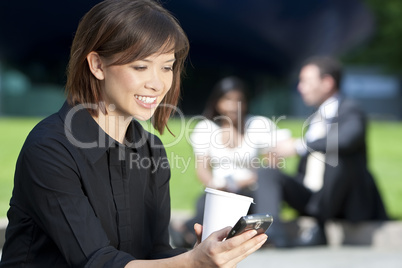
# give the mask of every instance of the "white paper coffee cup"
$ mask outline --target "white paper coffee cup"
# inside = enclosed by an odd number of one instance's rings
[[[234,226],[240,217],[247,215],[250,206],[253,202],[253,198],[210,188],[205,189],[206,194],[203,223],[202,241],[204,240],[212,233],[228,226]]]

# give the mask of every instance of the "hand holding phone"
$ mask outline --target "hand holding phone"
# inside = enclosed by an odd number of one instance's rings
[[[257,230],[257,234],[265,233],[268,228],[269,228],[273,221],[273,217],[271,215],[267,214],[252,214],[245,216],[241,217],[229,233],[226,239],[228,239],[249,230]]]

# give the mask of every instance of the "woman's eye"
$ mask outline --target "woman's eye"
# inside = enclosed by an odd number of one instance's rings
[[[133,66],[134,69],[138,71],[142,71],[147,69],[147,67],[145,66]]]
[[[166,71],[173,71],[173,67],[171,66],[166,66],[162,68]]]

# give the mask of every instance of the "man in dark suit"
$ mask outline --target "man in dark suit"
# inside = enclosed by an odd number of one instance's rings
[[[304,127],[308,129],[303,138],[299,139],[291,139],[278,143],[274,151],[277,156],[287,157],[295,155],[301,156],[297,175],[293,177],[286,175],[275,169],[261,169],[265,174],[265,180],[259,180],[259,190],[255,198],[257,212],[260,207],[269,208],[271,213],[278,219],[281,201],[285,201],[302,215],[312,216],[317,219],[318,225],[310,230],[310,234],[304,235],[292,243],[296,246],[317,245],[327,244],[323,228],[324,224],[328,219],[343,219],[354,222],[369,220],[386,220],[387,216],[374,180],[367,167],[366,143],[366,122],[365,115],[354,102],[346,99],[340,95],[339,88],[341,77],[341,66],[335,59],[324,57],[315,57],[307,61],[300,70],[298,89],[306,105],[316,107],[317,111],[307,120]],[[271,238],[281,241],[280,223],[277,229],[273,228]]]

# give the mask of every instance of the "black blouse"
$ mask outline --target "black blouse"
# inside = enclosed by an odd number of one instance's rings
[[[66,102],[59,112],[43,120],[29,134],[17,161],[13,193],[8,213],[9,223],[6,233],[6,241],[3,249],[0,267],[123,267],[130,261],[136,259],[153,259],[173,256],[182,253],[184,250],[173,250],[169,244],[168,226],[170,218],[170,198],[169,189],[170,169],[164,148],[159,138],[145,131],[138,122],[132,120],[126,134],[126,145],[119,144],[104,132],[93,119],[83,105],[72,108]]]

